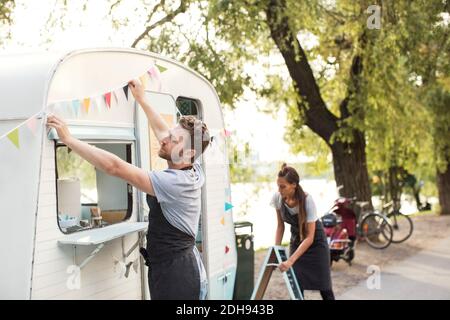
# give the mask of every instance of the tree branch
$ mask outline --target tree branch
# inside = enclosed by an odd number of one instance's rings
[[[347,94],[345,98],[341,101],[340,106],[340,111],[341,115],[340,119],[345,119],[350,116],[350,112],[348,109],[348,105],[351,99],[355,93],[359,92],[361,83],[360,78],[362,71],[363,67],[362,58],[361,54],[356,54],[353,58],[350,70],[350,83],[347,89]]]
[[[174,19],[178,14],[183,13],[186,11],[188,6],[189,0],[181,0],[179,5],[178,8],[171,12],[166,15],[165,17],[149,26],[135,39],[131,46],[131,47],[135,48],[138,43],[147,36],[151,31],[157,27],[162,25]],[[157,9],[158,5],[156,5],[154,11],[150,14],[149,19],[151,19],[151,17]]]
[[[320,91],[305,53],[298,40],[290,28],[286,11],[286,0],[270,0],[266,11],[268,24],[272,38],[280,51],[284,59],[295,88],[301,98],[297,104],[300,112],[305,115],[305,124],[321,137],[329,144],[332,134],[338,129],[337,122],[337,117],[330,112],[322,98]]]

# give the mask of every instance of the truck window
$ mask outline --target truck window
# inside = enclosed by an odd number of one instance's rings
[[[182,97],[178,97],[176,101],[176,104],[182,116],[183,115],[193,115],[200,119],[199,112],[199,104],[198,100]]]
[[[57,205],[58,222],[61,232],[70,233],[87,229],[103,227],[126,220],[131,216],[132,206],[132,188],[124,180],[108,175],[97,169],[63,144],[57,144],[56,149]],[[94,143],[93,145],[116,155],[127,162],[131,162],[131,144],[121,143]]]

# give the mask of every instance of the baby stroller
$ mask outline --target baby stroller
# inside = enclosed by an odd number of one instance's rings
[[[347,206],[351,203],[351,199],[345,198],[339,198],[334,201],[333,206],[326,215],[321,218],[324,227],[328,242],[330,251],[330,266],[335,261],[342,259],[350,265],[354,257],[354,246],[356,238],[356,216],[353,210]]]

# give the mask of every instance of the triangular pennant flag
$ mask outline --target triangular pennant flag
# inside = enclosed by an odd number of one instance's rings
[[[34,135],[36,135],[37,125],[37,119],[34,115],[33,117],[29,119],[26,123],[27,126],[33,134]]]
[[[230,250],[231,249],[227,246],[225,246],[225,254],[227,254]]]
[[[127,85],[123,87],[123,88],[125,95],[125,96],[128,101],[128,83]]]
[[[118,95],[116,91],[113,91],[112,94],[113,97],[117,106],[119,105],[119,100]]]
[[[19,149],[20,148],[19,143],[19,129],[17,128],[11,132],[7,135],[8,139]]]
[[[227,202],[225,204],[225,211],[227,211],[231,209],[232,207],[233,209],[233,205]]]
[[[225,225],[225,220],[223,216],[222,216],[220,220],[220,223],[223,225]]]
[[[150,77],[150,79],[156,83],[157,87],[157,91],[161,92],[162,84],[160,77],[159,69],[157,67],[153,66],[148,70],[148,73]]]
[[[156,65],[156,66],[161,73],[162,73],[168,69],[164,67],[157,64]]]
[[[147,71],[151,78],[154,77],[158,76],[157,75],[157,69],[153,66]]]
[[[102,99],[102,96],[98,96],[93,99],[93,102],[95,102],[96,108],[99,113],[102,111],[102,106],[104,102],[104,99]]]
[[[84,109],[86,112],[87,113],[89,112],[90,102],[90,98],[86,98],[84,99],[83,100],[83,105]]]
[[[75,116],[78,117],[79,113],[79,112],[81,105],[79,100],[73,100],[72,103],[72,108]]]
[[[105,99],[105,100],[107,107],[111,108],[111,92],[107,93],[104,95]]]
[[[141,83],[145,90],[146,87],[147,89],[148,80],[148,76],[146,72],[144,75],[143,73],[143,75],[139,77],[139,79]]]
[[[224,128],[224,133],[225,137],[230,137],[232,133],[230,132],[232,131],[229,131],[225,129]]]

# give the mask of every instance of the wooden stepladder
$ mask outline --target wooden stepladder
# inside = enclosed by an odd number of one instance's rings
[[[277,268],[280,263],[287,260],[286,248],[281,246],[273,246],[269,248],[269,249],[263,265],[261,269],[257,284],[256,285],[252,294],[251,300],[262,300],[266,290],[270,279],[275,268]],[[292,300],[303,300],[303,296],[300,289],[299,285],[292,267],[285,272],[282,273],[284,279],[290,296]]]

